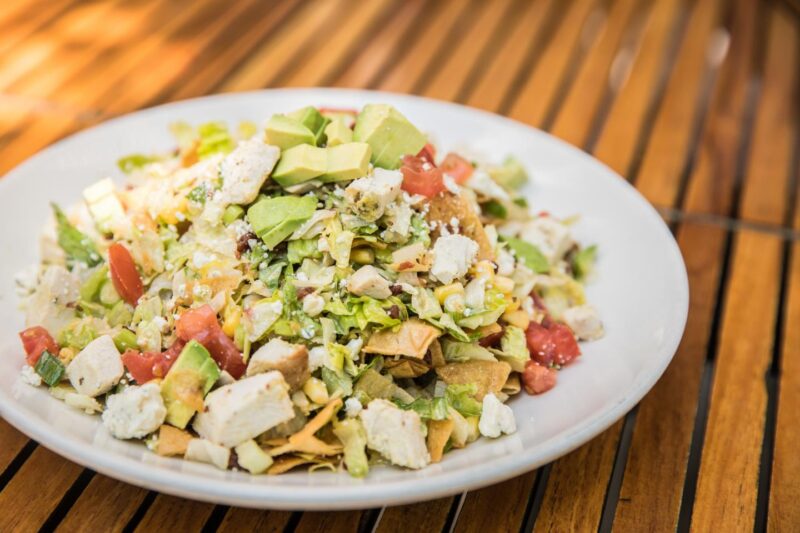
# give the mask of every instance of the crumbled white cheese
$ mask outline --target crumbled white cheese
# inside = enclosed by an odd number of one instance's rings
[[[34,368],[26,364],[21,371],[21,378],[23,382],[27,384],[32,386],[37,387],[41,386],[43,382],[41,377],[35,372]]]
[[[367,221],[375,221],[383,215],[388,205],[394,201],[398,196],[403,179],[402,173],[398,171],[376,168],[371,176],[355,179],[345,190],[345,197],[349,206],[355,214]]]
[[[488,173],[480,169],[476,169],[467,180],[465,185],[484,197],[501,200],[510,200],[508,193],[490,177]]]
[[[479,424],[479,430],[481,435],[492,438],[496,438],[503,434],[510,434],[516,432],[516,424],[513,412],[510,407],[504,404],[492,393],[488,393],[483,397],[482,409]]]
[[[122,439],[142,438],[155,431],[163,424],[167,412],[160,391],[160,386],[156,383],[151,382],[141,386],[130,386],[119,393],[108,396],[106,400],[106,409],[103,413],[102,418],[104,425],[115,438]]]
[[[564,321],[573,331],[576,337],[581,340],[595,340],[604,336],[604,329],[598,313],[596,309],[590,305],[580,305],[568,309],[563,312],[561,317]]]
[[[359,415],[363,408],[361,403],[356,397],[352,397],[345,400],[345,412],[348,417],[353,418]]]
[[[436,241],[433,248],[433,264],[430,271],[431,275],[439,281],[445,284],[451,283],[456,279],[463,277],[467,272],[469,268],[476,260],[479,248],[476,242],[469,238],[461,235],[442,235]]]

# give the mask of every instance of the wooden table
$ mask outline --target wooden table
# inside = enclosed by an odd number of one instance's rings
[[[691,284],[691,309],[685,336],[674,360],[658,384],[633,411],[593,441],[549,466],[492,487],[418,505],[337,513],[262,512],[187,501],[127,485],[75,465],[34,443],[0,419],[0,531],[58,530],[127,530],[450,531],[657,531],[677,529],[703,531],[798,530],[800,522],[800,338],[800,212],[798,205],[799,142],[800,6],[797,0],[571,0],[437,0],[225,1],[12,0],[0,7],[0,174],[51,142],[106,118],[156,104],[205,94],[284,86],[364,87],[420,94],[491,110],[549,131],[595,155],[631,182],[664,214],[684,253]]]

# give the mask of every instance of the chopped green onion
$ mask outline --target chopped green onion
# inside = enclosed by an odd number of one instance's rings
[[[487,214],[495,218],[504,219],[507,217],[507,211],[506,207],[499,202],[494,200],[492,200],[482,205],[483,211]]]
[[[52,387],[59,383],[65,371],[65,367],[58,358],[54,356],[48,351],[44,351],[41,355],[34,368],[35,371],[47,385]]]
[[[123,352],[129,349],[138,350],[137,338],[135,333],[127,329],[122,329],[112,338],[118,351]]]

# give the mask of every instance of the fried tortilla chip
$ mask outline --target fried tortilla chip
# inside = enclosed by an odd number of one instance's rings
[[[431,463],[435,463],[440,462],[443,456],[446,444],[452,433],[454,428],[454,424],[453,420],[446,419],[444,420],[431,420],[428,424],[428,432],[426,444],[431,458]]]
[[[436,369],[438,375],[446,384],[467,384],[474,383],[478,388],[476,398],[481,401],[488,392],[500,393],[508,379],[511,369],[509,363],[496,361],[474,360],[460,363],[451,363]]]
[[[505,384],[502,389],[502,393],[512,396],[518,394],[521,390],[520,377],[518,373],[513,373],[509,375],[509,376]]]
[[[321,469],[327,469],[335,471],[337,462],[307,454],[298,454],[296,455],[287,455],[276,459],[271,467],[267,470],[267,474],[272,475],[277,475],[282,474],[299,466],[306,465],[313,465],[309,468],[309,472]]]
[[[156,454],[163,456],[184,456],[189,442],[193,437],[187,432],[166,424],[160,426],[156,448]]]
[[[431,344],[429,348],[430,359],[431,367],[436,368],[443,366],[447,364],[445,359],[443,353],[440,342],[436,338]]]
[[[301,452],[323,456],[340,454],[342,450],[341,444],[330,444],[323,441],[314,436],[320,429],[330,422],[334,415],[342,405],[342,400],[339,398],[335,398],[328,403],[313,419],[308,422],[304,428],[289,437],[286,444],[270,450],[270,455],[275,456],[281,455],[292,452]]]
[[[447,192],[438,195],[429,201],[428,222],[447,225],[455,217],[459,222],[460,233],[476,242],[479,247],[478,260],[494,260],[494,250],[481,222],[478,214],[468,200],[462,196]],[[433,232],[438,237],[438,230]]]
[[[429,324],[417,318],[412,318],[402,323],[396,331],[385,329],[372,334],[362,351],[366,353],[394,356],[406,356],[422,359],[433,341],[441,334],[440,330]]]
[[[421,376],[430,371],[430,367],[424,362],[420,360],[412,358],[407,358],[403,357],[398,359],[388,359],[384,361],[384,367],[390,375],[396,378],[413,378]]]

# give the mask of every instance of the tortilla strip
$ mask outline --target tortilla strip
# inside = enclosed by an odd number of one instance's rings
[[[295,467],[315,462],[314,460],[296,456],[286,456],[276,459],[267,471],[267,475],[278,475],[287,472]]]
[[[511,373],[508,378],[502,389],[502,393],[512,396],[518,394],[521,390],[520,378],[518,373]]]
[[[430,367],[425,362],[411,358],[402,358],[398,359],[388,359],[384,361],[384,367],[390,375],[396,378],[413,378],[418,377],[430,371]]]
[[[429,348],[431,366],[434,368],[438,368],[447,364],[445,359],[443,353],[440,342],[436,338],[431,344]]]
[[[446,384],[467,384],[474,383],[477,387],[476,399],[481,400],[489,391],[496,394],[501,392],[508,379],[511,369],[510,365],[505,362],[477,360],[458,363],[451,363],[435,369],[438,375]]]
[[[426,444],[431,458],[431,463],[435,463],[440,462],[443,456],[445,446],[453,431],[454,425],[453,420],[447,419],[443,420],[431,420],[428,424],[428,432]]]
[[[437,328],[417,318],[412,318],[402,323],[397,331],[386,329],[374,333],[369,339],[362,351],[366,353],[394,356],[401,355],[423,359],[430,345],[441,333]]]
[[[446,191],[434,197],[429,203],[429,211],[427,217],[428,222],[448,225],[454,217],[459,221],[460,233],[476,242],[479,247],[478,260],[494,260],[494,251],[478,215],[469,201],[463,197]],[[438,237],[438,229],[433,232]]]
[[[166,424],[163,424],[159,429],[158,438],[156,448],[156,454],[163,456],[184,456],[189,442],[193,437],[187,432]]]
[[[335,455],[341,453],[343,447],[338,444],[329,444],[319,439],[314,436],[321,428],[328,424],[343,403],[339,397],[332,400],[321,410],[299,431],[289,437],[287,443],[271,450],[269,455],[276,456],[292,452],[299,452],[310,453],[316,455]]]

